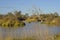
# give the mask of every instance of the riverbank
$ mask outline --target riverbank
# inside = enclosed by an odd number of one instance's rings
[[[29,16],[26,20],[26,22],[42,22],[40,23],[45,24],[53,26],[60,26],[60,17],[57,13],[54,13],[50,14],[46,14],[34,15],[30,17]]]
[[[8,12],[10,13],[3,15],[4,14],[0,14],[0,27],[6,27],[4,28],[15,27],[13,28],[17,27],[21,27],[25,26],[25,23],[23,22],[24,18],[23,18],[21,13],[20,15],[21,12],[20,11],[16,11],[14,15],[12,12]]]
[[[29,16],[30,15],[26,14],[25,15],[20,12],[22,11],[15,11],[14,13],[10,12],[9,12],[6,14],[5,15],[1,14],[0,15],[0,26],[3,27],[20,27],[25,26],[25,25],[24,21],[29,23],[34,22],[41,22],[42,24],[53,25],[51,26],[55,25],[53,26],[57,25],[55,26],[60,26],[60,18],[59,14],[55,12],[55,13],[46,14],[42,14],[36,15],[38,14],[33,14]]]

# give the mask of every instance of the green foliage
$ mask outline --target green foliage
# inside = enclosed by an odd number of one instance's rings
[[[23,14],[23,19],[22,17],[21,11],[15,11],[14,13],[10,12],[7,13],[9,14],[1,15],[0,16],[0,26],[3,27],[8,27],[6,28],[11,27],[20,27],[25,25],[24,22],[19,20],[18,17],[21,18],[22,18],[23,20],[24,16]]]
[[[60,40],[60,34],[58,34],[54,36],[54,40]]]
[[[14,13],[10,12],[7,13],[9,14],[4,15],[0,14],[0,26],[7,26],[11,27],[16,26],[23,26],[24,24],[23,20],[24,21],[29,22],[39,22],[39,20],[43,22],[42,23],[46,24],[57,25],[55,24],[59,25],[58,24],[60,25],[59,18],[60,20],[59,16],[60,17],[58,13],[56,12],[48,14],[40,14],[38,15],[34,14],[30,16],[29,15],[27,12],[24,16],[21,11],[15,11]],[[56,22],[53,22],[54,21]]]

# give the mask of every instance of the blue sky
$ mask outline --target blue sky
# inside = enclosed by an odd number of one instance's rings
[[[11,11],[20,10],[25,13],[28,12],[30,12],[31,9],[35,7],[38,8],[39,8],[45,13],[53,12],[57,12],[60,13],[60,0],[0,0],[0,13],[6,13]]]

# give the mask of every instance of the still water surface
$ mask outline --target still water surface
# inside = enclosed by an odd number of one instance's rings
[[[52,26],[54,27],[43,24],[40,24],[40,22],[36,22],[28,23],[26,21],[26,26],[14,29],[15,28],[8,28],[10,29],[5,28],[1,28],[0,26],[0,36],[2,36],[4,38],[8,36],[15,37],[13,38],[17,37],[21,38],[25,37],[36,36],[34,37],[44,36],[45,34],[52,35],[60,33],[60,27]]]

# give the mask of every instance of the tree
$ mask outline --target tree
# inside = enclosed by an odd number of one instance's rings
[[[54,12],[54,14],[56,17],[59,16],[57,12]]]
[[[13,13],[12,12],[8,12],[7,16],[8,15],[9,16],[13,16]]]
[[[16,17],[22,16],[21,15],[21,11],[16,11],[14,12]]]

